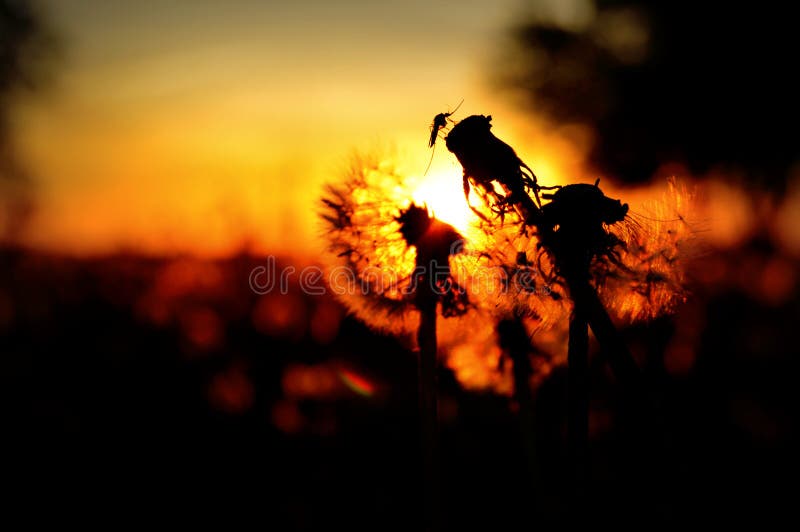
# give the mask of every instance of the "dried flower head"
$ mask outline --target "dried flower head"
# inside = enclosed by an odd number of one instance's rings
[[[375,155],[353,155],[342,180],[327,186],[322,201],[321,218],[324,224],[324,235],[328,248],[328,275],[334,292],[356,317],[378,330],[402,335],[412,333],[418,320],[418,314],[414,306],[410,287],[415,264],[415,253],[401,231],[400,212],[410,206],[410,196],[403,180],[389,161],[382,160]]]
[[[431,216],[425,208],[414,204],[410,199],[413,195],[405,180],[391,163],[373,155],[353,157],[341,180],[327,186],[322,201],[321,220],[329,252],[326,256],[328,274],[334,293],[357,318],[377,330],[397,335],[411,343],[419,321],[415,273],[435,262],[440,268],[434,282],[439,298],[438,312],[446,319],[439,320],[437,336],[443,360],[465,388],[479,390],[491,389],[499,393],[511,393],[511,369],[499,363],[501,353],[497,345],[493,316],[483,310],[487,304],[474,301],[470,289],[481,285],[470,281],[470,271],[463,268],[474,261],[475,255],[456,230]]]
[[[669,179],[659,198],[647,200],[629,213],[623,222],[611,229],[620,242],[613,260],[598,261],[591,270],[601,298],[608,310],[627,322],[647,320],[673,312],[678,304],[684,301],[688,295],[686,267],[692,258],[699,243],[694,223],[689,220],[694,196],[684,185],[679,184],[673,179]]]
[[[466,388],[510,392],[511,369],[504,361],[495,330],[497,321],[511,317],[523,320],[540,352],[534,359],[535,381],[564,361],[563,338],[571,308],[568,291],[551,249],[560,243],[543,239],[539,230],[515,214],[500,220],[490,195],[481,196],[485,201],[475,206],[485,217],[475,216],[463,242],[458,232],[429,215],[427,208],[412,204],[413,191],[391,162],[373,156],[354,156],[341,180],[325,188],[321,215],[329,251],[326,261],[333,291],[355,316],[375,329],[404,337],[411,343],[420,318],[414,295],[415,270],[431,259],[448,266],[446,287],[441,285],[440,314],[454,317],[439,320],[439,346],[443,359]],[[572,193],[589,201],[598,193],[607,215],[596,220],[599,231],[590,238],[589,272],[601,299],[610,312],[626,322],[649,319],[670,312],[685,296],[685,266],[695,235],[687,220],[691,197],[686,190],[671,180],[659,200],[633,204],[627,213],[622,204],[590,189],[593,185],[577,185],[543,197],[542,214],[556,233],[569,234],[571,218],[592,218],[587,208],[562,210],[556,200]]]
[[[484,237],[473,242],[473,246],[480,245],[476,255],[508,274],[501,280],[508,284],[508,290],[500,290],[496,305],[500,314],[514,313],[538,318],[539,327],[546,328],[565,322],[569,313],[568,296],[563,275],[570,264],[577,264],[579,269],[587,265],[591,280],[608,310],[625,322],[647,320],[670,312],[686,298],[686,267],[696,246],[696,233],[687,218],[693,197],[686,188],[670,179],[661,191],[660,198],[654,199],[653,189],[647,192],[648,200],[631,208],[606,196],[593,185],[570,185],[553,194],[546,194],[537,226],[530,226],[520,216],[508,216],[502,221],[496,216],[480,223]],[[484,212],[489,218],[493,205],[483,205]],[[594,228],[585,232],[584,227]]]

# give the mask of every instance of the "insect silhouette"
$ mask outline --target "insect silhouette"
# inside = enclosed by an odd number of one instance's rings
[[[430,127],[431,131],[429,139],[429,148],[434,148],[440,130],[446,127],[450,116],[454,114],[460,107],[463,103],[463,98],[452,112],[440,113],[435,116]]]
[[[543,187],[539,185],[535,174],[519,157],[511,146],[502,141],[491,132],[491,115],[472,115],[457,123],[450,131],[445,139],[447,148],[455,155],[463,168],[463,185],[465,196],[471,209],[482,218],[487,219],[469,203],[469,194],[472,185],[482,198],[492,198],[495,212],[502,218],[508,209],[517,209],[524,219],[530,214],[538,211],[542,207],[539,191],[559,187]],[[494,181],[500,185],[502,193],[493,186]],[[529,191],[535,197],[535,205],[530,200]]]
[[[435,152],[435,144],[438,137],[439,131],[447,126],[448,121],[452,121],[449,117],[457,111],[463,103],[463,98],[452,112],[440,113],[435,116],[430,127],[429,148],[434,148],[425,171],[423,175],[427,175],[431,165]]]

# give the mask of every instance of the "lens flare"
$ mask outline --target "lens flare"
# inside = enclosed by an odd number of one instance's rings
[[[366,378],[348,369],[341,369],[337,372],[341,380],[350,390],[363,397],[371,397],[375,394],[376,386]]]

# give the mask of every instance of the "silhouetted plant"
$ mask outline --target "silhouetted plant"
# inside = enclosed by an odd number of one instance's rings
[[[544,187],[511,147],[489,133],[491,117],[473,116],[455,125],[446,137],[448,147],[464,166],[464,190],[468,202],[471,189],[482,200],[470,206],[477,216],[468,240],[411,202],[412,191],[391,163],[374,156],[355,156],[341,181],[328,186],[322,201],[331,280],[337,271],[352,275],[353,286],[338,296],[358,318],[375,328],[410,339],[415,332],[420,355],[420,388],[427,471],[436,471],[436,352],[442,347],[449,364],[468,388],[470,382],[459,374],[457,365],[467,357],[478,362],[484,374],[496,374],[492,389],[511,392],[511,382],[524,419],[531,417],[529,382],[547,374],[553,365],[569,361],[569,439],[576,493],[582,493],[588,453],[588,328],[589,324],[618,377],[635,388],[638,384],[638,370],[605,308],[627,321],[646,319],[671,311],[685,296],[681,254],[692,234],[684,216],[688,194],[670,181],[666,197],[645,215],[629,212],[628,206],[607,197],[596,184]],[[531,335],[551,329],[562,330],[569,321],[568,353],[556,349],[532,356]],[[434,263],[446,270],[438,281],[429,277]],[[527,448],[533,453],[533,438],[529,435]],[[505,353],[513,364],[503,364]],[[437,314],[450,318],[437,322]]]
[[[706,173],[715,166],[741,169],[750,181],[780,188],[789,178],[798,158],[798,147],[791,135],[769,134],[793,128],[800,118],[800,107],[795,103],[800,84],[792,73],[796,50],[793,17],[778,6],[766,8],[750,4],[726,5],[721,25],[719,5],[647,0],[596,0],[574,4],[575,9],[549,9],[545,4],[518,18],[513,33],[515,46],[504,48],[492,64],[492,78],[501,89],[511,89],[520,108],[560,124],[583,124],[596,130],[587,160],[596,170],[626,182],[648,182],[663,163],[681,161],[694,174]],[[742,39],[741,28],[748,28],[748,38]]]
[[[325,259],[329,278],[333,284],[332,289],[353,315],[376,330],[392,333],[412,345],[420,318],[420,312],[415,299],[413,274],[419,257],[411,228],[421,222],[412,220],[416,217],[437,228],[444,224],[430,217],[424,208],[412,208],[412,192],[405,177],[396,170],[392,162],[372,155],[354,155],[339,181],[328,185],[323,196],[321,217],[328,250]],[[447,318],[438,323],[438,343],[444,363],[453,369],[460,382],[468,389],[490,389],[502,393],[511,393],[511,371],[499,364],[501,353],[495,338],[494,321],[490,311],[495,304],[488,300],[483,286],[491,285],[490,281],[475,282],[474,271],[476,254],[470,241],[466,240],[458,244],[459,253],[449,257],[453,287],[469,293],[468,301],[457,291],[445,291],[439,313]],[[456,236],[444,236],[445,244]]]
[[[323,201],[323,219],[327,222],[331,248],[347,267],[345,274],[353,273],[360,283],[344,293],[345,300],[364,320],[381,328],[405,333],[415,325],[419,368],[418,387],[422,449],[422,493],[425,503],[426,529],[436,529],[439,490],[437,376],[437,315],[456,317],[465,315],[469,307],[468,295],[452,276],[449,263],[450,257],[462,251],[463,237],[450,226],[430,216],[426,208],[407,203],[402,197],[402,180],[386,166],[374,160],[355,157],[344,184],[329,186]]]
[[[19,94],[40,87],[49,77],[52,59],[57,49],[55,36],[44,22],[35,4],[24,0],[0,0],[0,240],[14,239],[32,210],[31,179],[18,158],[13,145],[11,111]]]
[[[635,222],[617,235],[613,228],[628,217],[628,205],[604,195],[598,185],[578,184],[547,188],[539,184],[533,172],[516,154],[513,149],[491,133],[490,116],[473,115],[454,125],[446,137],[447,148],[455,154],[463,168],[464,191],[469,203],[470,184],[475,186],[487,212],[483,213],[472,206],[494,238],[489,238],[485,256],[491,260],[499,257],[512,272],[531,271],[517,293],[527,295],[526,310],[541,320],[547,314],[533,309],[549,299],[561,302],[566,294],[573,303],[570,318],[568,353],[568,443],[576,509],[582,509],[588,466],[588,328],[589,324],[619,379],[634,390],[640,385],[637,367],[598,296],[598,287],[607,286],[605,295],[627,300],[626,289],[640,296],[634,304],[616,305],[617,309],[631,317],[653,316],[669,308],[684,297],[675,249],[688,233],[683,217],[678,215],[679,230],[667,230],[668,238],[645,239]],[[496,236],[506,223],[508,217],[522,239],[508,233],[499,241]],[[536,274],[544,280],[548,289],[543,291]]]

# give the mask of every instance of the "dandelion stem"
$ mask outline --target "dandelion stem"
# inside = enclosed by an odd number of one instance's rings
[[[439,462],[437,388],[437,337],[436,324],[437,320],[436,299],[429,282],[422,282],[417,294],[417,306],[420,311],[420,320],[417,336],[419,351],[419,399],[422,453],[422,466],[425,530],[436,530],[438,519],[439,479]]]
[[[456,242],[460,242],[462,238],[453,228],[429,216],[427,209],[412,205],[397,218],[401,225],[400,231],[407,243],[416,247],[416,265],[414,273],[414,303],[420,315],[417,337],[419,352],[419,389],[420,426],[422,453],[422,492],[424,500],[424,517],[423,530],[438,530],[439,497],[440,493],[437,391],[437,311],[441,299],[444,314],[443,284],[437,284],[437,274],[445,273],[449,276],[449,258],[454,252]]]
[[[533,401],[530,384],[530,379],[533,371],[531,365],[529,356],[532,348],[531,343],[523,323],[519,317],[500,321],[497,328],[501,347],[507,352],[513,366],[512,370],[514,385],[514,398],[519,406],[519,416],[520,430],[523,442],[526,464],[519,469],[527,471],[532,491],[534,508],[539,504],[539,471],[537,459],[536,438],[534,427]]]
[[[613,372],[618,381],[626,388],[630,390],[637,390],[641,383],[641,372],[617,329],[614,325],[607,311],[601,302],[595,289],[586,281],[569,282],[569,288],[571,297],[575,302],[580,301],[587,320],[600,346],[602,352],[607,358]]]
[[[572,493],[570,499],[570,508],[572,517],[579,520],[585,509],[589,465],[588,438],[589,407],[588,356],[588,334],[587,305],[585,293],[580,292],[570,294],[575,304],[570,318],[568,352],[568,405],[567,438],[569,463],[571,470],[571,481]]]

